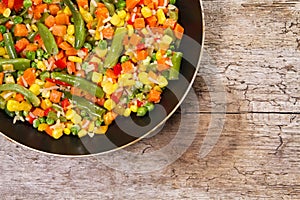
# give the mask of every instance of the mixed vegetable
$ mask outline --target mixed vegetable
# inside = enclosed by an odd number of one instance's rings
[[[128,117],[133,112],[138,116],[143,116],[154,109],[154,104],[160,102],[161,94],[169,81],[178,79],[182,53],[177,51],[185,29],[178,22],[178,8],[174,5],[176,0],[79,0],[75,1],[67,0],[1,0],[0,5],[0,106],[9,116],[14,117],[14,123],[18,120],[27,121],[39,131],[44,131],[55,139],[59,138],[64,134],[70,134],[82,137],[86,135],[104,134],[117,116],[123,116]]]

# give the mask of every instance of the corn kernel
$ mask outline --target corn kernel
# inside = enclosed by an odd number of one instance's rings
[[[11,64],[3,64],[2,68],[3,66],[3,71],[13,71],[14,70],[14,66]]]
[[[52,107],[52,103],[49,99],[46,99],[42,100],[41,104],[41,108],[45,110]]]
[[[134,29],[132,25],[128,24],[127,26],[128,34],[129,37],[133,35],[134,31]]]
[[[38,31],[38,27],[37,26],[33,24],[32,26],[31,24],[31,29],[36,32]]]
[[[162,55],[161,51],[157,51],[156,56],[157,61],[158,60],[162,59]]]
[[[10,99],[12,100],[8,100],[6,107],[8,111],[12,112],[17,111],[18,111],[19,103],[18,101],[14,100]]]
[[[63,130],[64,134],[69,135],[71,132],[69,128],[64,128]]]
[[[10,16],[11,12],[12,11],[8,8],[6,8],[3,13],[3,16],[7,18]]]
[[[123,26],[124,26],[125,22],[124,20],[120,20],[120,21],[116,26],[120,27]]]
[[[156,15],[157,13],[158,23],[162,25],[165,23],[166,19],[165,15],[162,9],[160,9],[162,8],[158,9]]]
[[[45,71],[46,69],[46,65],[43,63],[45,62],[39,61],[37,63],[37,68],[41,70],[41,71]]]
[[[82,58],[75,56],[68,56],[68,60],[74,62],[78,63],[82,63]]]
[[[112,99],[107,99],[104,103],[104,108],[105,108],[110,111],[111,110],[115,108],[116,104]]]
[[[67,6],[66,6],[63,11],[63,13],[67,14],[65,15],[71,16],[72,14],[72,13],[69,7]]]
[[[40,93],[40,86],[39,85],[34,83],[34,84],[31,85],[29,89],[29,90],[35,94],[35,95],[39,95]]]
[[[42,97],[45,98],[50,98],[50,92],[51,94],[50,90],[43,90],[42,93]]]
[[[42,86],[45,84],[42,80],[38,79],[36,79],[35,82],[37,85]]]
[[[141,12],[144,18],[148,18],[148,17],[152,16],[152,11],[149,7],[145,6],[141,9]]]
[[[69,35],[73,35],[75,33],[75,29],[74,25],[69,25],[67,29],[67,34]]]
[[[63,134],[63,129],[61,128],[57,128],[59,129],[54,129],[52,133],[52,137],[55,139],[56,139],[60,138]]]
[[[70,129],[72,128],[74,124],[71,122],[67,122],[66,125],[67,128]]]
[[[139,73],[138,77],[140,82],[141,82],[146,85],[151,83],[148,78],[148,74],[146,72],[143,72]]]
[[[75,36],[71,35],[67,35],[65,39],[65,40],[73,46],[75,45]]]
[[[156,84],[156,87],[155,85],[153,89],[159,92],[162,92],[162,89],[158,86]]]
[[[108,127],[106,124],[105,126],[101,126],[99,127],[95,130],[94,131],[95,134],[105,134],[107,132],[108,128]]]
[[[146,28],[144,28],[140,31],[145,35],[148,35],[149,32],[148,31]]]
[[[66,117],[69,121],[70,120],[75,116],[76,112],[74,110],[70,109],[66,112]]]
[[[82,137],[86,136],[88,132],[86,130],[82,129],[78,132],[78,137]]]
[[[93,16],[90,14],[92,13],[90,13],[80,6],[79,9],[80,14],[81,12],[82,17],[86,23],[89,23],[93,21]]]
[[[105,82],[102,84],[103,90],[104,92],[109,95],[113,93],[118,87],[118,84],[116,83],[114,84],[110,82]]]
[[[115,26],[120,23],[121,19],[117,14],[114,14],[111,18],[110,20],[111,24],[115,25]]]
[[[125,19],[127,14],[125,10],[122,10],[117,12],[118,15],[121,19]]]
[[[32,105],[26,101],[22,101],[19,105],[19,110],[22,111],[28,111],[29,113],[30,109],[31,111]]]
[[[126,21],[130,20],[131,17],[129,13],[127,13],[125,18],[125,22]]]
[[[130,108],[126,108],[123,114],[123,116],[128,117],[129,117],[131,113],[131,109]]]
[[[92,75],[92,82],[97,83],[101,82],[103,77],[103,75],[102,74],[97,72],[93,72]]]
[[[137,112],[138,107],[136,106],[138,105],[132,105],[131,104],[130,109],[132,112]]]
[[[89,132],[92,132],[94,129],[95,128],[94,123],[90,123],[88,129]]]
[[[38,129],[38,131],[45,131],[48,127],[49,125],[45,123],[41,123],[43,124],[39,124]]]
[[[0,56],[4,56],[6,53],[6,51],[4,47],[0,47]]]
[[[162,88],[167,86],[168,84],[168,83],[167,79],[163,76],[159,76],[157,79],[159,87]]]
[[[82,118],[79,114],[75,113],[76,114],[72,117],[74,118],[71,118],[71,121],[75,124],[79,124],[82,120]]]
[[[3,58],[9,59],[10,58],[9,55],[5,54],[4,56],[3,54]]]

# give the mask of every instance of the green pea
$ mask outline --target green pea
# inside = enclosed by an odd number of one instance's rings
[[[148,111],[146,107],[139,107],[137,110],[137,114],[135,115],[140,116],[144,116],[147,112]]]
[[[126,2],[124,1],[119,0],[116,5],[117,9],[119,10],[123,10],[126,6]]]
[[[170,45],[169,49],[171,50],[175,50],[175,46],[174,45]]]
[[[175,4],[176,2],[176,0],[170,0],[170,4]]]
[[[1,47],[4,47],[5,46],[5,42],[3,41],[1,41],[0,44]]]
[[[155,61],[156,59],[156,53],[153,53],[151,57],[151,61]]]
[[[85,44],[84,42],[84,47],[88,49],[90,52],[92,49],[92,45],[91,44],[86,42]]]
[[[17,16],[13,18],[13,23],[15,24],[19,24],[23,22],[23,18],[19,16]]]
[[[24,71],[17,71],[17,77],[19,77],[23,75],[24,73]]]
[[[42,57],[44,53],[45,52],[41,49],[37,49],[36,53],[37,57]]]
[[[28,8],[32,6],[32,1],[30,0],[24,0],[23,3],[24,8]]]
[[[35,59],[36,53],[32,51],[27,51],[26,54],[26,58],[30,60],[34,60]]]
[[[154,108],[154,104],[149,102],[148,101],[145,105],[145,106],[149,112],[153,110]]]
[[[45,117],[40,117],[38,118],[40,122],[41,123],[45,123],[46,121]]]
[[[107,41],[105,40],[101,40],[100,42],[99,40],[98,47],[103,50],[107,49]]]
[[[172,50],[168,49],[166,52],[167,57],[170,57],[172,54]]]
[[[22,114],[23,114],[24,118],[25,117],[29,115],[29,112],[24,110]]]
[[[87,113],[85,110],[81,110],[80,116],[81,115],[83,117],[84,117],[88,114]]]
[[[50,58],[50,54],[49,54],[45,52],[43,55],[43,58],[47,59]]]
[[[35,128],[39,128],[37,127],[41,124],[40,123],[39,119],[35,119],[33,122],[33,127]]]
[[[76,126],[73,126],[73,128],[72,126],[70,130],[73,135],[77,135],[79,130],[77,129],[80,129]]]
[[[124,55],[123,55],[120,60],[121,63],[123,63],[129,60],[129,57]]]
[[[97,127],[101,126],[102,122],[98,119],[95,121],[95,126]]]
[[[49,126],[50,125],[54,124],[54,119],[47,117],[46,122]]]
[[[0,31],[3,35],[5,33],[7,29],[6,28],[4,25],[0,25]]]
[[[32,62],[31,65],[32,68],[37,68],[37,63],[36,62]]]
[[[47,71],[43,71],[40,75],[40,79],[43,81],[45,81],[45,79],[50,77],[50,73]]]
[[[61,122],[67,122],[67,118],[63,116],[59,116],[61,117],[59,118]]]

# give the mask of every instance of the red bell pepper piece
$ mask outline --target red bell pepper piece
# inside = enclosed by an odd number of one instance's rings
[[[18,11],[23,7],[23,1],[25,0],[14,0],[14,8],[17,12]]]
[[[137,106],[140,107],[143,105],[143,102],[139,100],[137,100]]]
[[[59,59],[60,60],[56,60],[54,64],[58,67],[58,68],[63,69],[67,68],[67,62],[66,64],[63,60]]]
[[[116,76],[117,76],[121,74],[122,68],[120,63],[118,63],[113,67],[113,71]]]
[[[45,80],[50,82],[53,83],[64,86],[71,86],[71,85],[65,82],[59,80],[48,78],[45,79]]]
[[[67,107],[71,104],[69,100],[66,98],[62,100],[61,105],[64,110],[67,110]]]

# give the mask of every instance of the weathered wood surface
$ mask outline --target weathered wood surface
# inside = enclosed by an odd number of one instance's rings
[[[206,23],[206,42],[205,49],[207,53],[203,58],[203,67],[194,85],[194,90],[199,100],[200,111],[194,109],[198,102],[191,93],[179,111],[174,114],[160,133],[125,149],[127,153],[132,152],[136,159],[117,152],[103,156],[82,158],[66,158],[44,155],[14,144],[0,137],[0,193],[1,199],[220,199],[249,199],[267,198],[274,199],[300,199],[300,115],[299,90],[300,82],[299,35],[300,27],[299,20],[300,4],[289,1],[253,0],[221,0],[203,1]],[[221,134],[218,141],[210,153],[204,157],[199,157],[200,148],[206,136],[216,139],[219,133]],[[152,160],[151,153],[159,151],[179,135],[177,142],[156,160]],[[175,151],[181,156],[173,162],[167,160],[169,155],[176,156]],[[189,148],[182,154],[180,147],[185,146]],[[143,173],[131,173],[134,171],[149,170]],[[226,104],[227,114],[221,113]],[[224,101],[222,87],[227,95]],[[180,126],[187,118],[189,122]],[[222,129],[222,123],[225,118],[225,123]],[[179,125],[182,129],[178,134]],[[161,163],[163,167],[157,170]],[[212,120],[215,124],[210,127]],[[192,133],[194,127],[196,135]],[[212,131],[208,131],[209,126]]]

